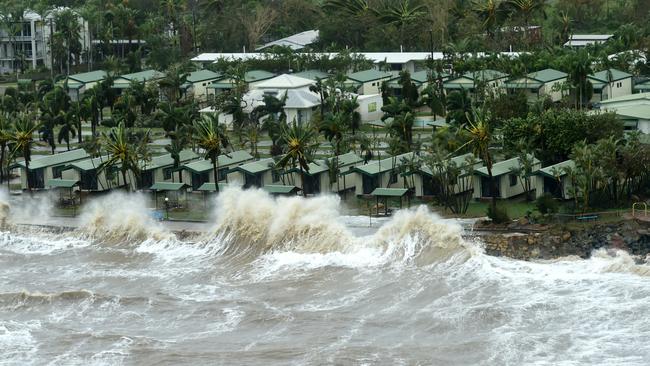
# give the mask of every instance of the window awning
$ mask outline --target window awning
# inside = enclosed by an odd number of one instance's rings
[[[49,179],[47,182],[47,186],[53,188],[71,188],[78,184],[80,180],[62,179]]]
[[[401,197],[405,195],[408,191],[408,189],[404,188],[376,188],[371,194],[371,195],[379,197]]]
[[[294,194],[299,191],[301,189],[297,187],[292,185],[266,185],[262,187],[265,191],[266,191],[271,194]]]
[[[162,182],[155,182],[150,188],[151,190],[158,191],[176,191],[189,187],[188,185],[184,183]]]

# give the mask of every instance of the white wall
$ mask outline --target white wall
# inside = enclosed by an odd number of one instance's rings
[[[362,121],[373,121],[380,120],[384,113],[380,110],[383,106],[383,100],[380,94],[375,94],[373,95],[360,95],[357,99],[359,106],[357,110],[361,115]]]

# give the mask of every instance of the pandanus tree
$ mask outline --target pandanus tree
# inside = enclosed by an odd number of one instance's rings
[[[298,166],[301,178],[301,186],[304,196],[305,180],[305,172],[309,172],[309,165],[313,160],[313,154],[318,146],[317,139],[317,134],[313,126],[293,123],[289,126],[283,127],[282,136],[282,141],[286,148],[285,155],[276,163],[276,167],[285,170],[287,166],[295,167]]]
[[[384,9],[378,12],[379,19],[386,24],[395,25],[399,31],[399,37],[400,45],[403,45],[405,40],[404,31],[407,26],[416,22],[425,14],[426,7],[423,5],[412,5],[410,0],[403,0],[399,1],[393,1]]]
[[[228,148],[230,144],[226,133],[225,126],[219,124],[218,114],[209,114],[199,121],[194,122],[194,139],[196,143],[204,152],[205,158],[210,160],[212,164],[215,186],[215,190],[219,193],[219,176],[218,172],[219,166],[218,158],[221,154],[223,150]]]
[[[497,194],[496,183],[494,179],[492,171],[493,165],[493,158],[490,149],[490,145],[493,139],[491,121],[491,117],[487,109],[478,109],[474,108],[472,111],[472,116],[464,127],[468,133],[469,141],[465,144],[472,150],[473,154],[482,160],[487,170],[490,188],[490,194],[492,198],[491,203],[493,215],[497,213]]]
[[[126,175],[130,172],[137,179],[140,175],[140,163],[138,146],[129,139],[128,135],[128,131],[124,124],[122,122],[116,127],[111,128],[108,133],[103,133],[102,138],[106,151],[109,155],[108,159],[98,166],[101,171],[118,167],[121,173],[123,179],[123,183],[126,187],[127,191],[130,190],[131,185]]]
[[[503,22],[507,16],[507,12],[502,1],[498,0],[478,0],[474,2],[474,10],[477,15],[482,21],[483,28],[490,39],[494,39],[496,30]]]
[[[9,138],[9,144],[11,147],[10,160],[14,159],[18,156],[22,156],[24,159],[26,168],[29,169],[29,165],[31,160],[31,149],[33,142],[33,133],[38,130],[39,124],[34,123],[34,116],[25,112],[20,112],[15,118],[13,132]],[[31,181],[28,176],[27,183],[27,187],[31,192]]]

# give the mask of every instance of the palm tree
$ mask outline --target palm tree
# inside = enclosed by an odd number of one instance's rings
[[[70,139],[72,138],[74,139],[78,132],[81,137],[81,131],[76,131],[76,126],[75,115],[73,111],[71,111],[62,114],[60,121],[60,129],[58,135],[58,143],[60,144],[64,141],[66,142],[67,150],[70,151]]]
[[[536,12],[543,11],[545,5],[543,0],[509,0],[508,2],[510,6],[512,6],[521,16],[524,22],[524,35],[527,39],[527,32],[530,25],[530,21]]]
[[[478,16],[483,22],[483,26],[489,38],[494,40],[495,33],[495,29],[499,27],[505,19],[506,13],[503,4],[500,0],[477,0],[474,4],[474,10]]]
[[[168,101],[175,104],[179,102],[181,95],[181,91],[183,84],[185,84],[189,75],[186,66],[181,64],[174,64],[169,67],[164,76],[158,83],[160,87],[166,94]]]
[[[180,170],[180,156],[181,152],[185,149],[186,145],[186,140],[183,138],[176,138],[172,139],[169,145],[165,146],[165,149],[170,155],[173,160],[173,168],[178,171],[179,181],[182,184],[182,170]]]
[[[318,146],[317,139],[317,133],[311,126],[307,125],[298,124],[294,122],[288,127],[284,127],[282,133],[282,139],[286,147],[285,155],[276,163],[276,167],[284,169],[289,165],[293,167],[298,166],[300,171],[301,181],[301,186],[304,196],[305,180],[305,172],[309,172],[309,163],[313,161],[313,153]]]
[[[103,133],[102,137],[106,150],[109,155],[108,159],[100,164],[99,171],[112,168],[118,166],[122,175],[123,181],[126,186],[127,192],[131,185],[127,180],[127,173],[130,172],[137,178],[140,174],[140,167],[137,148],[128,138],[127,130],[122,122],[116,127],[111,128],[108,133]]]
[[[446,119],[448,123],[453,121],[460,127],[468,122],[468,117],[472,111],[472,103],[467,90],[461,89],[449,93],[446,98],[446,104],[447,114]]]
[[[400,2],[389,5],[386,8],[379,12],[379,19],[386,24],[391,24],[396,26],[399,29],[400,45],[403,45],[404,41],[404,28],[408,25],[414,23],[424,15],[425,6],[423,5],[411,6],[410,0],[401,0]]]
[[[96,138],[97,134],[96,129],[101,117],[101,111],[102,107],[100,94],[99,87],[95,87],[85,92],[82,100],[79,107],[79,117],[87,121],[90,121],[91,127],[91,135]]]
[[[7,173],[7,168],[8,164],[5,164],[5,160],[10,160],[6,158],[6,152],[8,145],[12,140],[12,136],[13,132],[9,117],[8,116],[0,115],[0,182],[4,181]]]
[[[8,160],[13,160],[16,156],[20,155],[24,158],[26,169],[29,170],[29,164],[31,160],[31,149],[33,142],[33,133],[39,128],[39,124],[34,123],[34,116],[23,112],[16,116],[13,133],[9,139],[11,148],[10,159]],[[27,185],[28,190],[31,191],[31,181],[28,174]]]
[[[587,77],[593,73],[592,66],[592,58],[586,50],[582,49],[574,53],[569,55],[566,61],[569,75],[568,78],[575,89],[577,94],[576,99],[577,108],[581,108],[584,106],[585,102],[589,100],[593,91],[591,83]]]
[[[216,192],[219,192],[218,158],[221,154],[222,150],[228,148],[230,144],[225,130],[225,126],[218,123],[218,114],[211,114],[204,117],[202,120],[194,122],[194,139],[198,146],[203,149],[205,153],[205,157],[210,159],[213,167],[215,187]]]
[[[470,147],[475,156],[480,157],[485,165],[487,170],[490,184],[490,194],[492,197],[491,205],[493,214],[497,212],[496,182],[495,182],[492,174],[493,160],[489,148],[492,141],[492,129],[490,125],[490,115],[487,109],[474,109],[472,111],[473,117],[469,118],[465,128],[469,135],[470,140],[465,144]]]
[[[341,12],[349,16],[357,17],[362,15],[370,11],[370,6],[368,0],[327,0],[324,5],[325,10],[336,10]]]

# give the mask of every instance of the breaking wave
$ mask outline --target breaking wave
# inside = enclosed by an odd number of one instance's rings
[[[80,219],[80,231],[92,238],[108,242],[140,241],[148,239],[163,240],[173,238],[172,234],[153,218],[152,211],[148,208],[146,196],[135,193],[128,194],[124,193],[114,193],[97,199],[85,207]]]

